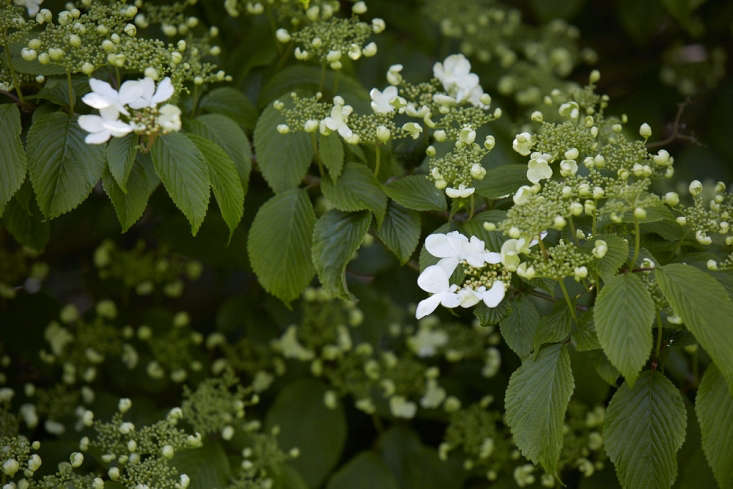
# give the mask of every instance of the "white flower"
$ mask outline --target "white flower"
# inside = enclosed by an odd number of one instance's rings
[[[303,361],[313,360],[315,354],[300,344],[297,338],[297,332],[295,326],[290,326],[282,336],[278,339],[273,341],[273,347],[278,350],[287,358],[294,358]]]
[[[163,133],[167,133],[180,131],[181,127],[181,111],[179,107],[171,104],[167,104],[160,108],[157,122],[163,130]]]
[[[371,102],[371,106],[374,112],[378,114],[385,114],[393,112],[395,108],[394,106],[395,102],[399,103],[399,99],[397,87],[391,85],[381,91],[375,88],[370,91]]]
[[[165,78],[159,82],[156,89],[155,81],[152,78],[146,77],[140,80],[127,82],[122,86],[128,83],[132,83],[139,92],[139,96],[133,100],[129,102],[129,106],[134,109],[140,109],[146,107],[155,107],[159,104],[168,100],[174,94],[174,88],[169,77]]]
[[[451,262],[444,262],[442,259],[438,264],[427,267],[419,276],[417,282],[419,287],[432,295],[418,304],[416,311],[416,318],[420,319],[432,313],[440,303],[446,308],[456,308],[460,303],[460,299],[456,291],[458,287],[449,283],[450,276],[449,271],[452,273],[452,269],[448,266]]]
[[[449,55],[442,63],[435,63],[433,67],[433,74],[442,84],[448,95],[458,103],[466,101],[475,106],[484,106],[481,100],[484,93],[479,83],[479,79],[477,75],[470,72],[471,65],[467,58],[462,54]]]
[[[447,343],[449,338],[445,332],[440,330],[433,330],[433,328],[421,326],[417,334],[408,338],[407,343],[410,349],[419,357],[429,357],[435,355],[437,348],[443,346]]]
[[[421,398],[420,403],[423,408],[437,408],[443,401],[446,397],[446,391],[439,385],[435,379],[428,379],[426,389],[424,396]]]
[[[512,145],[513,149],[522,156],[526,156],[530,154],[532,145],[533,145],[532,135],[526,131],[515,136]]]
[[[81,128],[90,133],[86,136],[85,141],[88,144],[103,144],[112,137],[122,137],[134,130],[131,126],[117,119],[118,115],[116,109],[110,108],[100,110],[101,116],[95,115],[83,115],[79,117],[78,123]]]
[[[529,202],[530,197],[534,194],[533,188],[526,185],[524,185],[519,187],[519,188],[515,193],[513,197],[513,202],[514,200],[515,205],[523,205]]]
[[[475,189],[472,187],[467,188],[464,184],[460,184],[458,188],[448,187],[445,190],[446,195],[451,198],[466,198],[470,196],[474,193]]]
[[[453,273],[458,262],[465,260],[470,265],[478,268],[483,267],[485,263],[496,264],[500,262],[501,258],[498,253],[486,251],[484,242],[475,236],[472,236],[470,240],[459,232],[454,231],[446,234],[437,233],[429,235],[425,241],[425,248],[431,255],[441,259],[440,262],[445,270],[449,271],[449,275]]]
[[[330,116],[322,120],[322,125],[331,131],[337,131],[342,138],[348,142],[351,142],[356,136],[347,124],[348,118],[354,109],[348,105],[344,105],[343,99],[339,97],[334,97],[334,107],[332,108]]]
[[[551,155],[540,153],[533,153],[531,158],[528,164],[527,177],[529,181],[535,184],[542,180],[551,178],[553,173],[548,161]]]
[[[488,308],[495,308],[503,299],[506,292],[506,285],[503,281],[495,280],[490,288],[487,290],[482,286],[477,289],[476,293]]]
[[[44,0],[14,0],[14,5],[25,7],[29,16],[35,16],[39,12],[40,6]]]
[[[501,255],[501,263],[510,271],[516,271],[520,263],[520,259],[519,254],[525,254],[529,253],[529,246],[524,238],[519,238],[517,239],[509,239],[502,244],[500,256]]]
[[[414,402],[408,401],[405,397],[401,396],[394,396],[390,398],[390,410],[395,417],[408,418],[412,418],[416,414],[417,406]]]
[[[86,94],[82,99],[84,103],[92,107],[101,111],[106,111],[107,118],[117,118],[117,113],[121,113],[125,115],[130,115],[125,106],[137,99],[142,95],[141,86],[135,81],[128,81],[123,83],[120,88],[119,92],[113,88],[109,83],[97,79],[91,78],[89,82],[92,91]]]

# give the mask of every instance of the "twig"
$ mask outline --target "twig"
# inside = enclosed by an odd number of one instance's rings
[[[678,104],[678,108],[672,127],[672,132],[668,137],[660,141],[649,143],[647,145],[647,149],[653,149],[665,146],[677,140],[687,141],[694,144],[702,146],[702,144],[694,135],[681,133],[681,130],[685,130],[686,125],[680,121],[686,107],[691,103],[691,99],[689,97],[684,101]]]

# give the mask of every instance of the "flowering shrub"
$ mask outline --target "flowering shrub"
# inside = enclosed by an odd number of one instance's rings
[[[149,489],[294,489],[540,487],[648,489],[733,486],[733,227],[733,198],[722,178],[729,170],[690,164],[729,151],[727,133],[716,126],[699,139],[687,129],[683,103],[669,128],[641,103],[625,114],[605,92],[618,93],[618,75],[576,27],[563,20],[582,10],[582,2],[530,2],[521,9],[490,0],[340,1],[331,0],[91,1],[0,0],[0,488],[13,489],[73,487]],[[716,30],[730,12],[698,2],[620,2],[615,15],[639,44],[653,25],[676,26],[657,65],[664,96],[715,96],[726,108],[725,52]],[[646,8],[656,21],[638,24]]]

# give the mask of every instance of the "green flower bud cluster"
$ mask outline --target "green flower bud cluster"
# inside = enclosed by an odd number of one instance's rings
[[[331,69],[340,70],[347,57],[354,61],[359,60],[362,56],[369,57],[374,56],[377,52],[376,44],[368,41],[373,33],[381,32],[383,22],[376,27],[361,21],[356,15],[349,18],[343,18],[333,17],[308,24],[291,34],[284,30],[278,30],[276,36],[280,42],[292,42],[296,45],[294,53],[296,60],[316,60],[323,65],[328,65]]]
[[[665,196],[665,202],[669,202],[680,215],[676,218],[676,222],[693,235],[696,242],[701,245],[705,246],[712,245],[714,237],[719,237],[726,247],[733,246],[733,230],[730,222],[733,215],[733,195],[727,191],[727,187],[724,182],[717,182],[712,190],[706,192],[702,182],[695,180],[689,184],[688,190],[693,202],[691,206],[677,205],[680,197],[674,198],[677,194]]]
[[[664,84],[675,87],[680,93],[686,96],[694,95],[702,90],[715,88],[725,75],[727,56],[725,51],[721,46],[709,47],[699,44],[676,46],[665,51],[662,56],[663,64],[660,70],[660,79]]]
[[[578,280],[582,280],[588,276],[589,267],[594,260],[593,256],[581,250],[581,248],[575,244],[561,239],[557,245],[546,248],[546,253],[540,253],[536,252],[531,255],[527,261],[527,268],[533,268],[536,277],[548,278],[554,280],[561,280],[566,277],[573,277]]]
[[[36,21],[26,19],[26,13],[24,8],[12,5],[11,6],[9,1],[0,6],[0,46],[4,47],[14,45],[22,41],[36,26]],[[8,60],[7,56],[0,56],[0,91],[9,92],[26,83],[34,82],[35,75],[20,72],[15,69],[12,64],[8,64]]]
[[[293,447],[286,453],[281,450],[274,434],[252,432],[247,434],[247,444],[241,451],[242,461],[228,489],[269,489],[273,487],[273,476],[280,474],[287,462],[298,457],[300,452],[298,447]]]
[[[279,25],[283,25],[288,21],[294,28],[307,23],[330,18],[340,10],[340,3],[336,0],[224,0],[224,6],[228,14],[232,17],[238,17],[243,13],[250,15],[260,15],[264,14],[276,20]]]

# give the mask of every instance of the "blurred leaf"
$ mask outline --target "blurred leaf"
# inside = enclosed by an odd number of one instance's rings
[[[199,109],[209,112],[223,115],[233,120],[242,127],[249,130],[254,129],[257,121],[257,110],[247,97],[237,89],[230,87],[220,87],[212,90],[203,96],[199,104]]]
[[[15,193],[19,190],[25,179],[28,163],[27,157],[20,137],[22,130],[20,112],[16,104],[1,104],[0,109],[0,216],[2,216],[4,207],[10,200]]]
[[[325,489],[401,489],[390,472],[388,468],[377,455],[372,452],[361,452],[348,462],[332,476]]]
[[[227,455],[219,442],[208,440],[203,447],[194,449],[183,449],[176,452],[171,462],[180,472],[185,473],[190,477],[190,484],[188,489],[225,489],[229,484],[229,480],[232,474]]]
[[[507,164],[487,170],[485,177],[475,184],[476,194],[482,197],[493,199],[510,196],[522,185],[529,185],[526,174],[528,168],[524,165]]]
[[[406,208],[418,211],[445,211],[447,207],[446,198],[442,191],[438,190],[432,182],[424,175],[409,175],[384,184],[383,186],[384,192],[393,200]]]
[[[586,0],[531,0],[530,4],[533,10],[542,22],[546,23],[559,18],[566,19],[570,19],[582,9]]]
[[[385,245],[388,249],[394,253],[403,265],[408,261],[419,244],[420,236],[420,215],[415,211],[407,209],[393,202],[389,202],[387,212],[383,223],[381,227],[377,232],[377,236]]]
[[[29,181],[20,187],[20,189],[6,206],[3,218],[4,225],[13,237],[22,245],[39,252],[45,248],[49,240],[50,234],[50,226],[41,213],[33,197],[33,193]]]
[[[365,101],[370,99],[367,91],[360,85],[358,81],[339,72],[317,66],[298,64],[286,68],[275,75],[263,87],[258,100],[258,105],[263,107],[280,96],[301,88],[323,91],[325,87],[332,87],[338,84],[338,93],[350,104],[358,107],[360,100],[362,106],[367,105]]]

